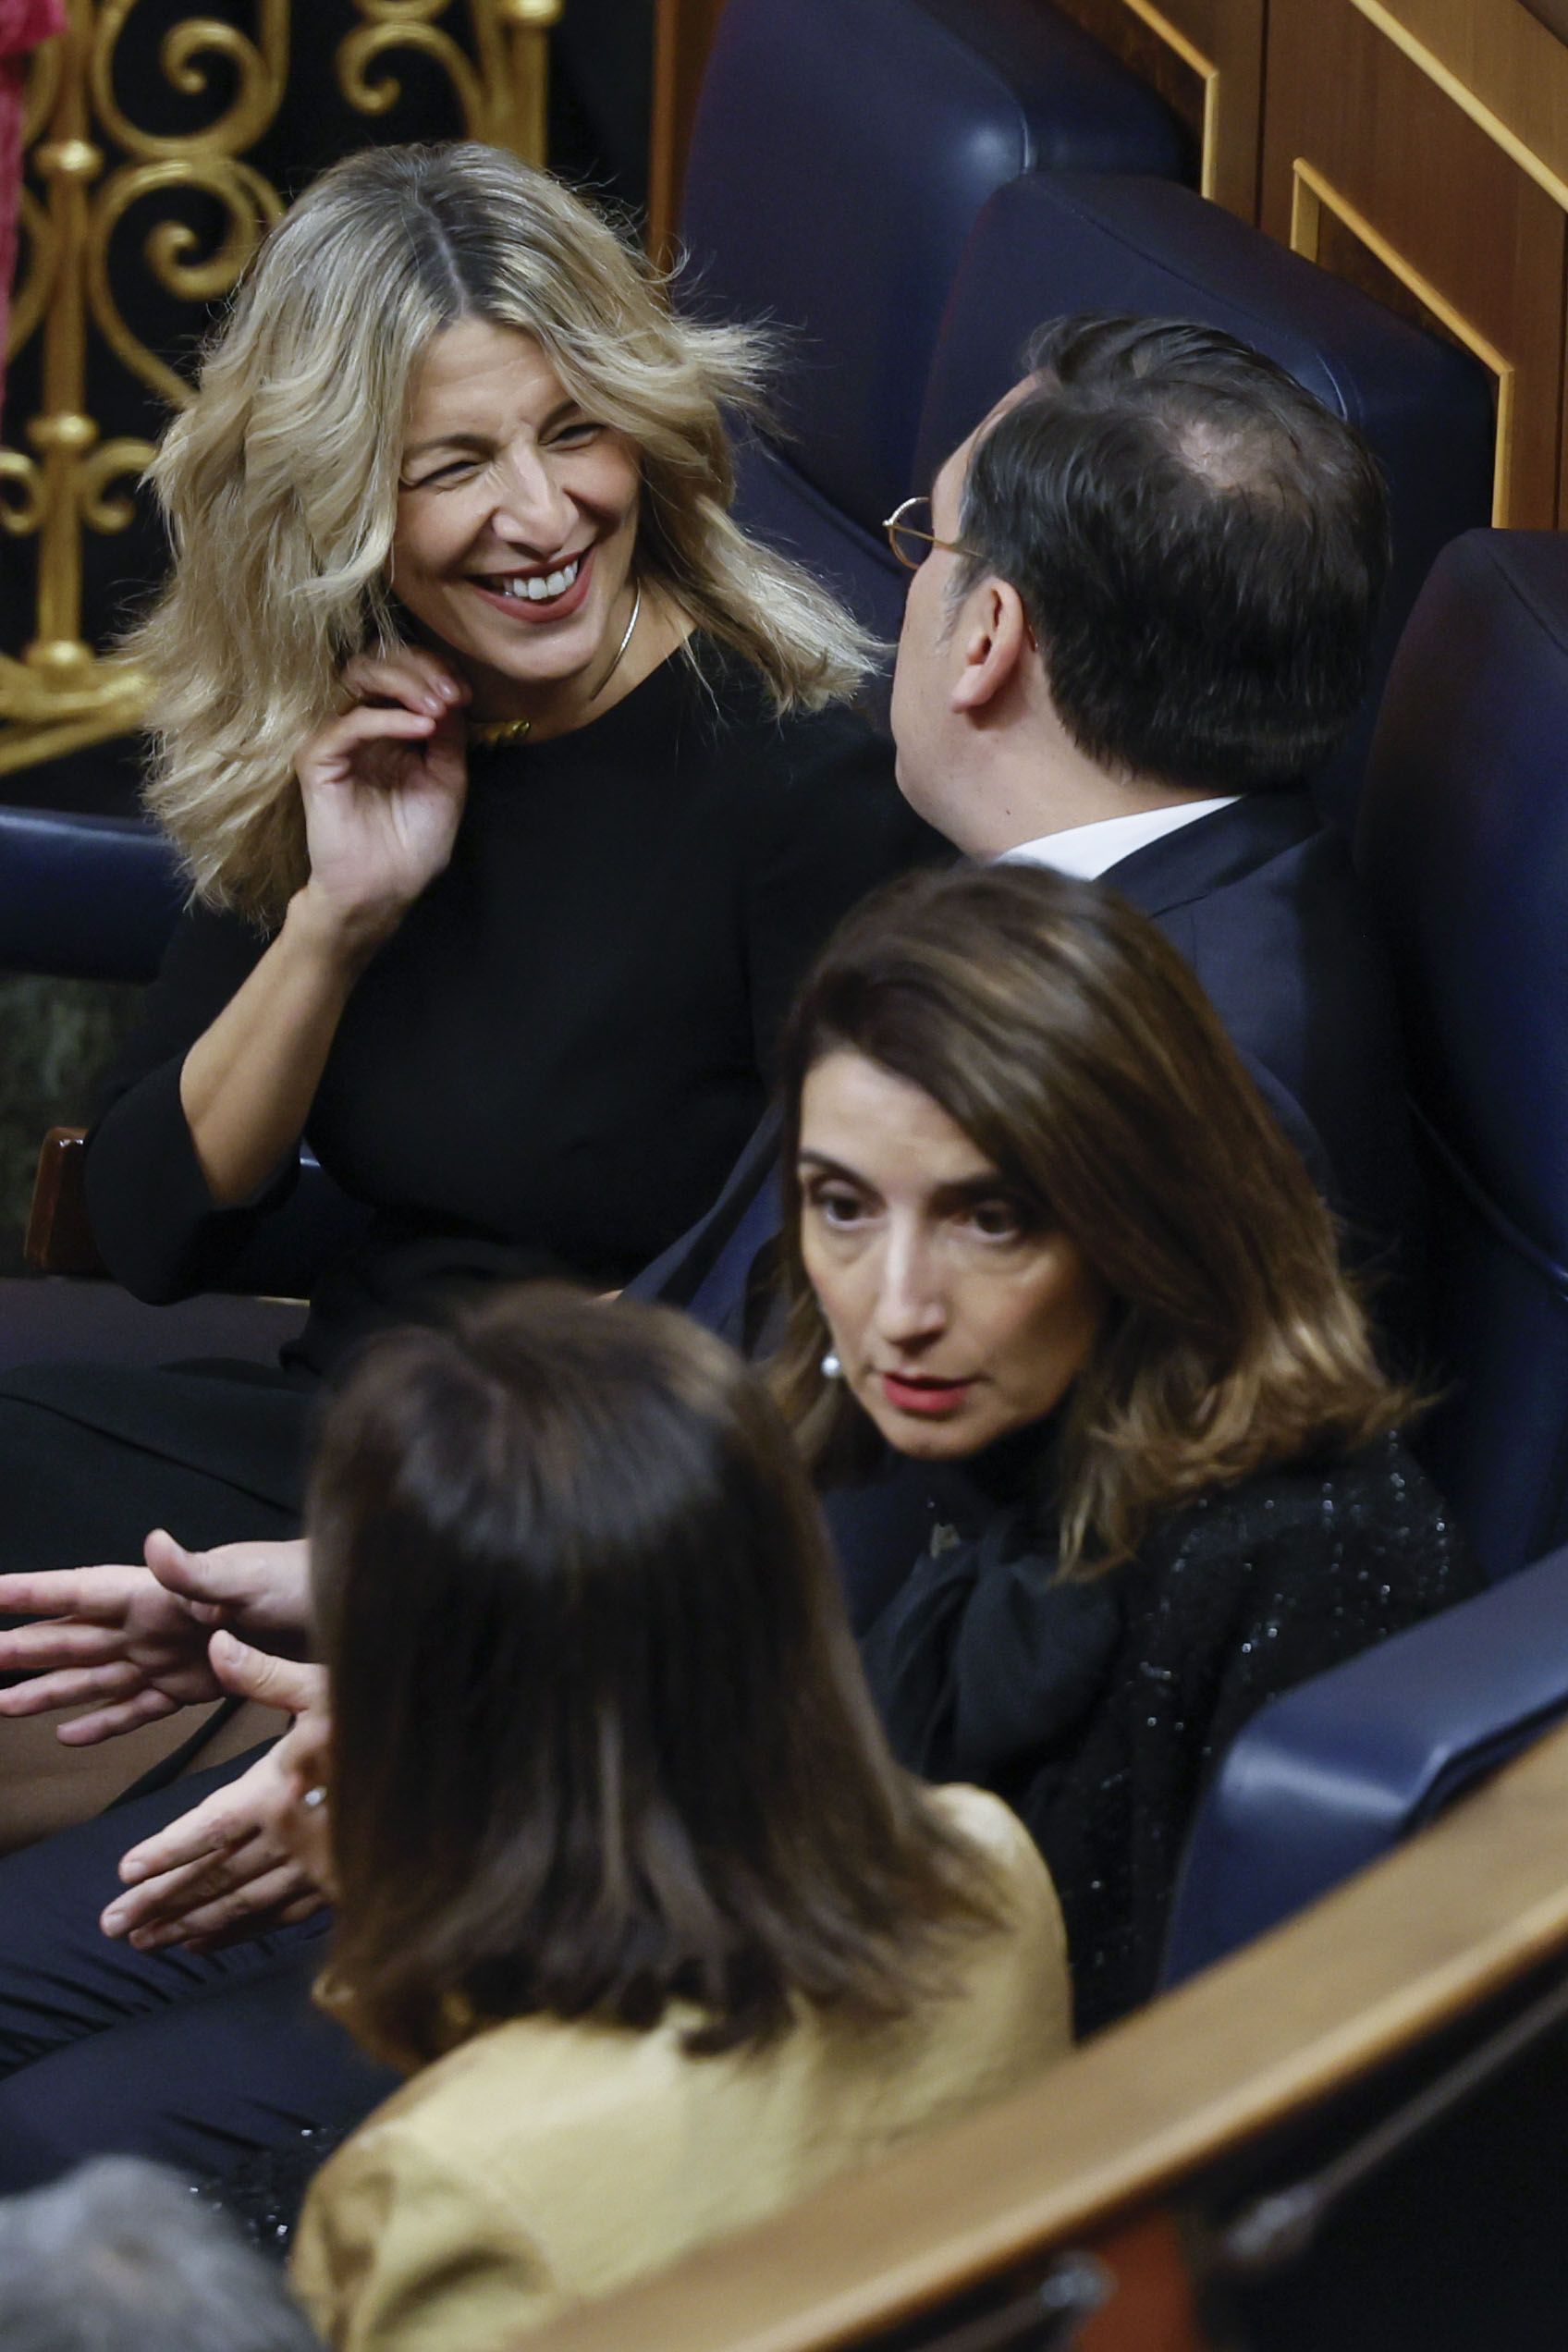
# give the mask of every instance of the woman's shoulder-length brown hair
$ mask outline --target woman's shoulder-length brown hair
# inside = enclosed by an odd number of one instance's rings
[[[1158,1517],[1206,1489],[1315,1452],[1352,1451],[1408,1419],[1415,1401],[1379,1369],[1363,1308],[1341,1265],[1333,1220],[1182,958],[1152,923],[1108,887],[1020,864],[917,875],[888,886],[848,917],[814,967],[794,1009],[782,1056],[788,1327],[772,1383],[808,1459],[826,1478],[853,1474],[870,1457],[871,1424],[850,1396],[819,1368],[830,1339],[801,1260],[798,1155],[802,1092],[812,1067],[839,1048],[859,1053],[925,1090],[988,1158],[1042,1223],[1069,1236],[1110,1300],[1094,1352],[1070,1397],[1058,1457],[1063,1572],[1109,1568],[1133,1554]]]
[[[766,2040],[806,2002],[875,2019],[903,2015],[944,1974],[943,1938],[998,1917],[995,1874],[890,1756],[869,1702],[805,1472],[765,1388],[723,1344],[673,1312],[537,1285],[464,1314],[449,1330],[405,1330],[376,1343],[326,1417],[308,1504],[317,1613],[333,1690],[332,1842],[340,1907],[325,1992],[368,2049],[405,2068],[425,2062],[477,2024],[539,2012],[652,2027],[675,2001],[697,2010],[687,2045],[701,2052]]]

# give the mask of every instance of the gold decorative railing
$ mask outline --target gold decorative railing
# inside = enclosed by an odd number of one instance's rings
[[[166,216],[146,233],[141,251],[163,294],[201,305],[229,292],[284,201],[248,156],[274,126],[288,85],[290,0],[253,0],[253,33],[211,16],[193,16],[165,31],[156,53],[165,81],[185,99],[202,101],[220,75],[229,91],[217,116],[195,131],[154,131],[130,120],[118,94],[118,55],[137,32],[138,0],[69,0],[68,30],[36,54],[23,137],[29,166],[20,212],[21,255],[9,334],[13,356],[39,337],[35,412],[25,421],[26,449],[0,446],[0,541],[35,541],[32,636],[14,653],[0,649],[0,774],[102,740],[136,725],[145,683],[131,668],[93,647],[84,631],[85,536],[120,533],[133,520],[133,482],[153,453],[145,438],[104,435],[90,410],[89,355],[98,346],[153,395],[179,406],[190,397],[181,376],[129,324],[111,276],[113,235],[133,204],[195,194],[217,201],[225,226],[209,251],[188,221]],[[398,103],[398,54],[432,60],[449,82],[466,133],[544,161],[547,35],[563,0],[466,0],[467,41],[450,27],[455,0],[353,0],[361,21],[339,41],[333,60],[339,93],[363,116],[384,116]]]

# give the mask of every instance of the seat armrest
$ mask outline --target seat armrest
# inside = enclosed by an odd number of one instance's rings
[[[1568,1549],[1295,1688],[1260,1710],[1234,1742],[1200,1805],[1179,1882],[1161,1982],[1170,1988],[1284,1919],[1380,1856],[1568,1711]]]
[[[25,1263],[39,1272],[71,1275],[103,1275],[105,1269],[92,1234],[85,1201],[85,1130],[79,1127],[55,1127],[48,1132],[41,1149],[24,1247]]]
[[[324,1269],[361,1236],[369,1219],[364,1207],[340,1192],[307,1148],[302,1146],[299,1180],[288,1202],[265,1219],[241,1248],[219,1288],[240,1294],[299,1299],[309,1293]],[[61,1126],[50,1130],[41,1149],[24,1247],[25,1263],[37,1272],[70,1276],[105,1276],[107,1270],[92,1232],[85,1195],[85,1129]]]

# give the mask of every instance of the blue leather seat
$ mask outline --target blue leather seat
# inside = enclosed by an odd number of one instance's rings
[[[1438,1370],[1452,1386],[1424,1434],[1430,1467],[1490,1574],[1503,1576],[1568,1538],[1568,797],[1562,778],[1568,733],[1568,541],[1554,534],[1486,532],[1462,537],[1439,559],[1410,621],[1389,682],[1365,789],[1356,853],[1392,949],[1436,1233],[1430,1306]]]
[[[1386,1852],[1568,1712],[1568,1550],[1562,1550],[1505,1583],[1296,1688],[1262,1709],[1233,1744],[1200,1807],[1189,1844],[1168,1938],[1163,1983],[1172,1987],[1279,1923]]]
[[[946,294],[976,214],[995,190],[1035,167],[1191,177],[1195,162],[1185,129],[1149,90],[1046,0],[729,0],[708,65],[686,174],[681,236],[689,258],[679,286],[686,306],[722,320],[771,320],[789,332],[776,435],[756,437],[742,454],[739,516],[762,536],[801,557],[880,632],[897,633],[905,580],[888,554],[880,523],[910,491],[922,400]]]
[[[0,970],[144,984],[153,977],[187,893],[172,845],[153,827],[138,818],[0,805]],[[0,1365],[93,1356],[150,1363],[190,1354],[220,1354],[264,1361],[300,1327],[300,1315],[274,1297],[235,1295],[170,1309],[147,1306],[104,1282],[22,1279],[0,1282]],[[254,1236],[228,1275],[231,1292],[294,1294],[308,1290],[321,1266],[358,1232],[365,1214],[327,1178],[307,1148],[301,1151],[300,1180],[288,1202]]]
[[[172,847],[157,830],[141,819],[0,805],[0,969],[48,975],[145,982],[153,976],[186,894]]]
[[[1275,360],[1362,433],[1382,463],[1390,489],[1394,561],[1365,717],[1318,786],[1325,808],[1344,817],[1353,810],[1383,675],[1425,576],[1440,546],[1490,517],[1494,426],[1487,375],[1471,355],[1405,323],[1377,302],[1181,187],[1149,179],[1034,172],[998,190],[977,217],[949,296],[921,423],[912,488],[926,488],[938,464],[1020,375],[1022,346],[1042,320],[1087,309],[1192,319],[1226,330]]]

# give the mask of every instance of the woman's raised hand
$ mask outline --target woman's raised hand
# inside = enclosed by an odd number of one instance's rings
[[[311,876],[302,897],[330,929],[357,943],[374,943],[393,930],[406,910],[447,864],[465,800],[467,777],[463,710],[470,689],[442,660],[420,648],[384,656],[358,655],[344,670],[343,684],[352,705],[316,732],[297,754],[296,768],[304,804]]]
[[[242,1203],[295,1155],[347,1002],[364,968],[450,856],[466,797],[465,685],[430,654],[411,651],[350,663],[342,680],[354,704],[312,736],[296,756],[312,871],[288,903],[282,927],[239,988],[190,1048],[179,1072],[180,1103],[211,1200],[218,1207]]]

